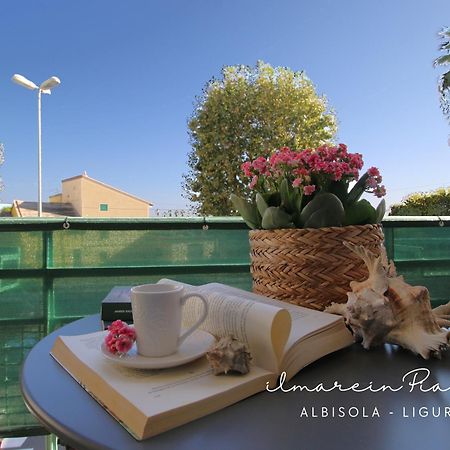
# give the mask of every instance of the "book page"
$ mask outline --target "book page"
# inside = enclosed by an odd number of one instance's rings
[[[314,310],[289,303],[266,297],[236,288],[217,283],[211,283],[203,286],[201,286],[209,289],[226,294],[238,296],[250,301],[285,309],[289,312],[292,322],[291,331],[285,349],[285,354],[296,343],[300,340],[305,339],[316,334],[323,332],[328,328],[331,328],[343,323],[343,318],[336,315]]]
[[[299,340],[296,345],[292,346],[286,354],[283,360],[283,369],[286,373],[286,380],[289,380],[305,366],[330,353],[346,347],[354,343],[352,334],[343,326],[328,327],[319,333],[311,334],[303,339]]]
[[[89,392],[112,414],[138,437],[142,434],[154,434],[189,421],[225,406],[264,389],[267,381],[274,379],[274,375],[258,367],[252,367],[247,375],[214,376],[205,356],[189,364],[167,369],[151,370],[141,370],[129,369],[106,359],[101,352],[101,345],[107,332],[96,332],[78,336],[59,336],[51,352],[52,356]],[[156,418],[152,425],[158,428],[145,433],[142,427],[146,426],[147,418]],[[222,393],[224,397],[202,408],[201,403],[209,399],[219,399]],[[158,420],[162,420],[166,414],[170,417],[157,426]],[[200,405],[194,408],[186,408],[196,402]]]
[[[351,332],[345,327],[343,317],[306,308],[266,297],[217,283],[208,284],[211,290],[238,295],[255,302],[262,304],[283,307],[289,312],[292,322],[291,332],[287,342],[281,364],[282,370],[286,372],[286,380],[290,379],[302,368],[327,354],[348,346],[354,342]]]
[[[209,308],[209,313],[205,321],[200,328],[220,338],[228,335],[232,335],[247,345],[252,356],[252,360],[254,364],[271,372],[278,373],[291,327],[291,319],[287,311],[278,305],[265,304],[260,302],[256,302],[242,295],[246,291],[230,292],[221,288],[222,285],[210,284],[196,287],[172,280],[164,279],[158,283],[182,284],[185,288],[185,292],[200,293],[206,298]],[[193,297],[187,301],[183,311],[183,327],[187,328],[193,325],[201,314],[203,310],[203,303]]]

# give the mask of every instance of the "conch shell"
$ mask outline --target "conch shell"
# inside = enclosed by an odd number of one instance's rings
[[[367,349],[373,346],[386,342],[397,344],[427,359],[431,356],[440,358],[443,351],[448,349],[450,342],[450,331],[441,327],[450,327],[450,303],[438,307],[433,310],[431,306],[429,293],[426,287],[409,285],[404,280],[403,276],[398,276],[393,261],[388,264],[385,251],[378,257],[364,247],[345,242],[344,244],[363,260],[369,270],[369,277],[363,282],[352,281],[350,285],[352,292],[347,293],[348,299],[346,304],[333,304],[326,308],[326,312],[339,314],[344,316],[347,324],[352,330],[356,340],[362,341],[363,347]]]
[[[249,372],[249,363],[252,358],[245,344],[239,341],[232,336],[227,336],[220,339],[206,354],[206,356],[215,375],[218,375],[224,373],[226,374],[230,371],[245,374]]]

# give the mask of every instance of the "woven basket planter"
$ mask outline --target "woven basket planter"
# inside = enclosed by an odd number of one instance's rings
[[[349,283],[354,280],[361,281],[367,278],[368,272],[363,262],[349,249],[343,245],[344,241],[363,246],[379,256],[385,238],[380,224],[311,229],[251,230],[250,237],[251,272],[253,279],[253,292],[313,309],[322,310],[333,302],[347,302],[347,294],[350,290]]]

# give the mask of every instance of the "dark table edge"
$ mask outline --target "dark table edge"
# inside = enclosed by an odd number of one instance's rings
[[[34,417],[51,433],[56,435],[62,440],[63,444],[71,446],[78,450],[81,450],[85,447],[80,447],[79,437],[77,440],[74,434],[61,427],[56,420],[49,420],[48,414],[38,406],[33,397],[27,390],[27,380],[25,374],[25,369],[29,360],[29,354],[27,356],[21,370],[20,379],[20,386],[21,392],[25,405]],[[50,348],[52,347],[55,340],[61,332],[61,327],[46,336],[36,344],[36,346],[51,343]],[[72,324],[75,328],[78,322],[85,321],[87,317],[92,319],[97,318],[99,325],[100,323],[100,315],[96,313],[96,315],[84,317],[68,324],[64,325],[64,334],[68,336]],[[86,448],[102,448],[97,441],[89,441],[89,446]],[[59,365],[55,360],[54,363]],[[76,332],[73,334],[80,334]],[[31,348],[30,354],[33,350]]]

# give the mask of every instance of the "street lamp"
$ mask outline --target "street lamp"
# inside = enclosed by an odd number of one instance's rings
[[[42,83],[39,87],[33,82],[21,75],[17,74],[12,76],[12,81],[22,86],[31,90],[38,90],[38,216],[42,217],[42,150],[41,133],[42,135],[41,126],[41,94],[51,94],[51,89],[59,85],[61,80],[57,77],[53,76]]]

